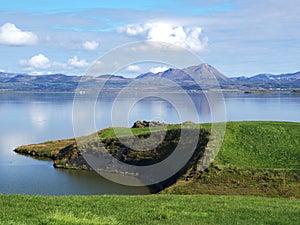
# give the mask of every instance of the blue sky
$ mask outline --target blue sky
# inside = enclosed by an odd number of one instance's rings
[[[21,11],[47,13],[70,12],[77,12],[85,10],[96,9],[126,9],[148,11],[172,12],[178,14],[186,13],[187,14],[192,14],[205,13],[213,11],[218,11],[231,10],[233,7],[232,3],[228,1],[202,5],[202,7],[194,7],[198,6],[197,1],[191,1],[187,4],[188,1],[169,0],[149,1],[132,0],[130,1],[119,0],[101,1],[94,1],[90,0],[86,1],[80,0],[48,0],[44,1],[30,0],[23,1],[19,0],[12,0],[8,2],[7,1],[3,2],[2,7],[3,10],[12,12]]]
[[[300,27],[300,1],[296,0],[259,0],[247,1],[229,0],[225,1],[219,0],[203,1],[195,0],[123,1],[119,0],[103,1],[88,0],[84,1],[74,0],[46,0],[42,1],[32,0],[23,1],[13,0],[9,1],[0,1],[0,56],[1,60],[0,71],[36,74],[58,73],[73,74],[84,74],[91,63],[113,48],[128,43],[147,40],[168,42],[183,47],[199,56],[203,61],[212,65],[229,77],[242,75],[248,76],[260,73],[281,73],[299,71]],[[162,65],[134,65],[122,71],[126,76],[134,76],[147,71],[158,71],[166,68]]]

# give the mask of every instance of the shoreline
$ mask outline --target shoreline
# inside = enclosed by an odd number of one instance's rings
[[[300,89],[291,88],[291,89],[278,90],[258,89],[243,89],[245,90],[237,89],[221,89],[201,90],[188,90],[180,92],[176,91],[165,91],[162,93],[179,93],[177,94],[184,93],[221,93],[219,92],[228,93],[234,93],[255,94],[260,94],[279,93],[283,93],[300,94]],[[78,93],[80,92],[70,91],[1,91],[0,89],[0,94],[70,94],[86,96],[90,95],[99,94],[96,92],[87,92],[83,94]],[[103,94],[118,94],[121,89],[120,90],[114,91],[104,91]],[[150,93],[159,93],[162,91],[147,91]],[[126,92],[126,94],[130,94],[132,92]]]

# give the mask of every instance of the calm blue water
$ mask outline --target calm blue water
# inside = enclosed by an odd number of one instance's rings
[[[53,195],[82,194],[144,194],[148,192],[146,188],[135,188],[118,185],[106,180],[95,173],[81,171],[59,170],[53,168],[52,162],[36,160],[31,158],[15,154],[12,150],[18,146],[26,144],[73,137],[72,114],[73,96],[69,94],[0,94],[0,193],[19,193]],[[111,110],[114,103],[113,98],[108,97],[100,99],[95,108],[97,130],[111,125],[130,125],[137,120],[158,120],[170,123],[177,123],[183,120],[187,120],[192,112],[186,104],[185,100],[178,95],[176,106],[158,98],[147,98],[131,105],[137,99],[131,98],[121,99],[117,102],[120,106],[114,115],[113,124],[111,120],[112,115]],[[251,95],[242,93],[238,94],[225,93],[226,121],[257,120],[300,121],[300,95],[285,94]],[[198,117],[197,122],[211,122],[211,114],[209,106],[204,96],[195,95],[191,96],[195,104]],[[129,112],[119,110],[131,103]],[[89,101],[89,97],[83,96],[82,101]],[[220,99],[216,99],[215,103],[218,107]],[[126,124],[121,118],[129,118]],[[181,114],[176,113],[179,109]]]

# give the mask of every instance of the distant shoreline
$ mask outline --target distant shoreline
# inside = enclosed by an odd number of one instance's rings
[[[300,94],[300,89],[295,89],[275,90],[270,90],[266,89],[256,90],[250,89],[246,90],[230,89],[215,89],[213,90],[207,90],[197,91],[189,90],[180,92],[178,91],[163,91],[163,93],[179,93],[177,94],[184,93],[192,94],[195,93],[221,93],[219,92],[228,93],[234,93],[255,94],[260,94],[279,93],[283,93]],[[81,95],[90,95],[99,94],[96,92],[88,92],[83,94],[77,93],[79,92],[67,91],[0,91],[0,94],[71,94],[76,95],[74,94]],[[120,90],[118,91],[104,91],[100,93],[104,94],[118,94]],[[162,93],[159,91],[149,91],[149,93]],[[126,92],[126,94],[130,94],[132,92]]]

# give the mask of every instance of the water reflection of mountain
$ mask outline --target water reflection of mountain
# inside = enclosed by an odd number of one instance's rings
[[[151,96],[151,94],[147,97],[141,99],[136,95],[134,99],[130,100],[123,99],[116,103],[122,106],[119,108],[124,108],[126,104],[130,104],[130,102],[136,102],[132,107],[130,114],[130,121],[141,120],[155,120],[164,121],[170,123],[179,123],[185,121],[191,121],[200,123],[212,121],[211,110],[210,105],[214,105],[211,107],[216,107],[222,103],[222,99],[218,98],[218,95],[214,97],[210,95],[210,103],[209,103],[205,94],[201,93],[186,94],[174,93],[166,93],[164,94],[160,94],[160,97]],[[122,117],[122,113],[120,110],[119,116]],[[143,118],[139,118],[142,114]]]

